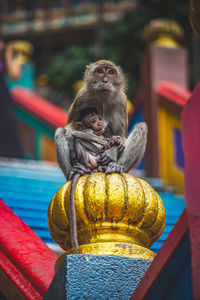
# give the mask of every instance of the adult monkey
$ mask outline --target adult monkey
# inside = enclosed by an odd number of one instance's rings
[[[123,172],[127,172],[139,162],[143,155],[146,147],[147,135],[147,127],[145,123],[138,123],[133,129],[133,130],[127,139],[126,138],[128,126],[127,102],[127,98],[125,93],[126,87],[124,75],[119,66],[116,66],[112,61],[101,60],[87,66],[84,77],[84,84],[77,95],[69,110],[68,125],[64,128],[58,128],[55,134],[55,138],[57,157],[58,163],[64,174],[67,180],[76,173],[83,174],[88,171],[84,167],[76,166],[77,165],[72,166],[70,159],[70,143],[72,146],[73,140],[72,133],[74,130],[73,124],[78,119],[80,111],[86,108],[96,108],[100,115],[102,115],[106,126],[104,135],[105,137],[116,136],[121,136],[122,140],[125,144],[125,148],[122,154],[118,158],[118,152],[117,147],[113,147],[102,154],[101,165],[107,165],[106,172],[107,174],[117,172],[120,164]]]

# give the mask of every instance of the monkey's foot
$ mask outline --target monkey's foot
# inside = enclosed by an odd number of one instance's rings
[[[122,166],[118,164],[115,162],[111,162],[106,169],[105,173],[107,174],[116,173],[121,173],[122,171]]]
[[[105,173],[106,169],[106,166],[100,166],[96,169],[98,173],[99,172]]]
[[[103,166],[108,166],[109,164],[117,161],[118,153],[118,148],[115,146],[114,146],[109,149],[108,149],[101,154],[101,157],[99,161],[99,164]]]
[[[78,163],[75,165],[74,165],[70,173],[69,180],[73,180],[71,179],[73,178],[75,174],[81,174],[79,175],[90,174],[91,172],[91,170],[86,168],[84,168],[86,167]]]

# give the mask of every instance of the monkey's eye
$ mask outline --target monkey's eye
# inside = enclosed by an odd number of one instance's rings
[[[102,121],[102,117],[99,117],[98,120]]]
[[[92,119],[94,120],[90,121],[94,124],[96,123],[96,119]]]
[[[108,72],[108,74],[112,75],[116,73],[115,72],[113,69],[110,69]]]
[[[97,72],[95,73],[102,74],[105,72],[100,68],[99,68],[95,71]]]

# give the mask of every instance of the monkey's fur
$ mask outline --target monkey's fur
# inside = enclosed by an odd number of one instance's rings
[[[108,165],[106,169],[106,174],[116,172],[117,165],[122,165],[123,172],[127,172],[139,162],[143,155],[146,147],[147,135],[147,127],[145,123],[138,123],[133,129],[133,130],[127,139],[126,138],[128,126],[127,101],[125,92],[126,88],[125,79],[123,73],[120,68],[110,61],[103,60],[93,63],[86,67],[83,86],[78,93],[69,110],[68,121],[68,125],[64,128],[57,128],[55,135],[55,140],[58,163],[68,181],[71,171],[76,170],[76,166],[73,166],[70,160],[70,146],[73,142],[72,132],[74,131],[73,123],[77,120],[80,110],[87,108],[96,108],[105,121],[106,126],[104,136],[109,137],[113,135],[117,136],[121,136],[122,140],[125,144],[125,149],[121,155],[118,155],[117,147],[113,147],[105,151],[102,155],[102,159],[101,163],[104,165]]]

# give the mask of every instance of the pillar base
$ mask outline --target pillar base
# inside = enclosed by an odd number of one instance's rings
[[[63,262],[54,277],[52,282],[43,299],[46,300],[51,300],[55,299],[59,300],[68,299],[96,299],[100,300],[107,299],[119,299],[128,300],[148,268],[152,260],[151,259],[133,258],[123,257],[119,256],[103,255],[70,254],[65,257]]]
[[[55,267],[55,272],[59,269],[66,255],[73,254],[79,254],[106,255],[113,255],[127,257],[136,258],[149,259],[153,259],[156,255],[154,252],[147,248],[138,245],[127,243],[106,242],[108,243],[96,243],[81,245],[79,246],[79,250],[76,250],[72,249],[67,251],[60,256],[56,262]]]

